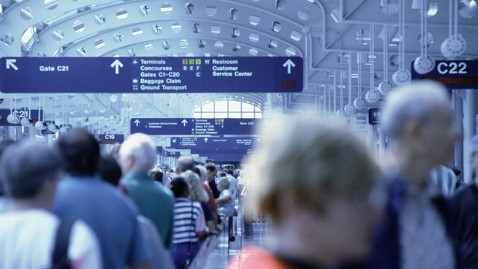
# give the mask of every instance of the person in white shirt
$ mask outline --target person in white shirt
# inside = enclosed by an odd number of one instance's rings
[[[0,160],[0,181],[9,201],[0,217],[0,268],[7,269],[35,269],[52,268],[53,253],[57,229],[61,223],[60,219],[51,212],[55,192],[61,171],[61,161],[57,153],[47,146],[29,142],[21,142],[7,147]],[[86,224],[80,221],[76,221],[72,224],[67,252],[67,258],[70,262],[71,268],[80,269],[93,269],[102,268],[101,257],[97,240],[94,234]]]

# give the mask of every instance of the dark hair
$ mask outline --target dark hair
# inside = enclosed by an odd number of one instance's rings
[[[192,171],[200,177],[198,178],[201,178],[201,174],[200,170],[196,165]]]
[[[161,169],[156,167],[156,168],[151,169],[149,173],[153,180],[157,181],[161,183],[163,183],[163,174],[164,174],[162,170]]]
[[[6,139],[0,142],[0,157],[1,157],[6,148],[11,145],[17,142],[15,141],[10,139]],[[4,189],[1,183],[0,182],[0,197],[4,195]],[[1,178],[0,181],[1,182]]]
[[[173,179],[170,184],[171,185],[171,189],[174,194],[175,197],[178,198],[184,198],[188,197],[190,192],[189,190],[189,186],[183,177],[178,176]]]
[[[207,170],[207,171],[211,172],[215,172],[217,169],[216,165],[213,163],[207,163],[204,165]]]
[[[94,135],[85,130],[77,128],[75,128],[60,137],[56,145],[65,163],[65,170],[70,174],[76,176],[93,176],[98,172],[100,157],[100,146]]]
[[[111,155],[105,155],[101,157],[99,168],[99,172],[102,179],[109,183],[113,184],[114,186],[118,186],[120,182],[122,175],[122,170],[116,159]]]
[[[34,198],[40,191],[45,181],[50,180],[54,180],[58,177],[62,167],[61,159],[58,153],[47,146],[29,141],[25,142],[15,143],[5,149],[0,160],[0,176],[4,189],[6,195],[15,198]]]
[[[462,173],[460,169],[456,167],[451,167],[451,168],[453,171],[455,175],[456,176],[460,176]]]

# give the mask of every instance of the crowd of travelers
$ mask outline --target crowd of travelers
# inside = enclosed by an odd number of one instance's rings
[[[224,207],[221,203],[234,204],[236,198],[231,195],[226,199],[219,199],[223,189],[215,195],[209,186],[218,191],[214,174],[219,170],[214,163],[208,163],[207,167],[196,164],[190,156],[183,156],[178,159],[176,170],[168,175],[156,162],[156,147],[151,137],[140,133],[132,135],[117,148],[109,152],[101,152],[99,143],[94,135],[83,129],[73,129],[57,140],[52,147],[29,141],[2,141],[0,171],[2,196],[0,202],[0,268],[76,268],[80,269],[111,268],[186,268],[194,258],[206,237],[219,234],[221,217],[227,216],[219,211]]]
[[[156,145],[150,136],[140,133],[132,134],[119,146],[108,152],[102,152],[98,140],[85,129],[75,128],[62,135],[50,146],[30,141],[2,141],[0,151],[0,268],[11,269],[61,268],[96,269],[189,268],[206,238],[220,234],[221,227],[230,227],[226,232],[230,242],[236,240],[232,224],[221,226],[222,221],[231,222],[244,201],[244,236],[253,236],[251,221],[257,212],[269,216],[272,222],[272,236],[261,246],[247,245],[230,261],[229,268],[255,269],[324,268],[421,269],[478,268],[478,145],[478,137],[471,141],[471,163],[474,173],[465,184],[459,168],[446,166],[451,160],[455,143],[461,139],[461,129],[450,105],[450,97],[443,85],[429,81],[414,81],[396,88],[388,95],[381,108],[380,130],[387,138],[387,155],[378,158],[366,141],[341,118],[317,116],[309,111],[293,115],[274,115],[256,131],[263,139],[244,161],[247,186],[239,170],[222,169],[213,163],[197,164],[191,156],[180,156],[173,171],[157,164]]]

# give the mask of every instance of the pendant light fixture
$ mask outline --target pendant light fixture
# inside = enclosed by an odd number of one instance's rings
[[[358,76],[357,97],[354,101],[354,107],[359,110],[365,108],[366,104],[366,102],[364,98],[362,96],[362,73],[361,69],[362,63],[362,53],[360,52],[358,52],[356,56],[357,56],[357,68]]]
[[[450,0],[449,5],[449,37],[442,42],[441,47],[441,51],[443,56],[449,59],[453,59],[463,54],[466,50],[467,44],[465,39],[458,32],[458,0]]]
[[[392,79],[395,85],[401,85],[406,83],[411,80],[411,73],[405,69],[404,65],[405,51],[405,7],[404,0],[400,0],[399,3],[400,6],[399,11],[399,30],[400,38],[398,58],[399,58],[399,69],[392,75]]]
[[[393,86],[391,82],[389,81],[388,64],[388,25],[384,25],[383,34],[383,80],[378,86],[378,90],[382,95],[386,95],[387,94],[392,90]]]
[[[374,103],[378,101],[380,97],[380,93],[375,89],[375,68],[374,70],[375,62],[374,40],[374,26],[375,25],[371,24],[370,29],[370,51],[369,55],[370,67],[370,88],[367,92],[365,96],[366,101],[369,103]]]
[[[421,30],[420,47],[420,56],[415,59],[413,65],[414,70],[419,74],[424,74],[428,73],[434,69],[435,65],[435,59],[429,56],[427,46],[428,48],[428,38],[429,36],[427,24],[427,14],[428,0],[422,0],[421,11],[421,21],[420,25],[421,27],[420,32]]]

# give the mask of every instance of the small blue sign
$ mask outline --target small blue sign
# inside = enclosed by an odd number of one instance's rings
[[[474,89],[478,88],[478,60],[439,60],[435,62],[435,66],[433,70],[428,73],[422,74],[417,73],[414,68],[412,62],[411,74],[413,80],[418,79],[427,79],[437,81],[446,85],[451,89]]]
[[[368,111],[368,123],[371,125],[375,125],[379,124],[380,113],[380,109],[378,108],[370,108]]]
[[[299,92],[303,90],[303,59],[299,57],[2,57],[0,61],[0,91],[4,93],[210,93],[233,92]]]
[[[46,128],[41,130],[41,134],[46,135],[55,134],[58,130],[59,132],[59,127],[55,125],[55,121],[51,120],[45,120],[47,121],[43,121],[46,126]]]
[[[230,118],[222,119],[206,119],[184,118],[132,118],[130,121],[130,128],[131,134],[140,132],[151,135],[179,135],[210,136],[233,135],[252,135],[258,119],[234,119]]]
[[[121,144],[124,140],[124,135],[122,134],[102,134],[98,135],[100,145],[101,144],[115,144],[119,143]]]
[[[246,152],[252,149],[255,144],[260,141],[260,138],[254,137],[239,137],[171,137],[171,148],[182,149],[189,149],[193,152],[203,153],[208,152]]]

